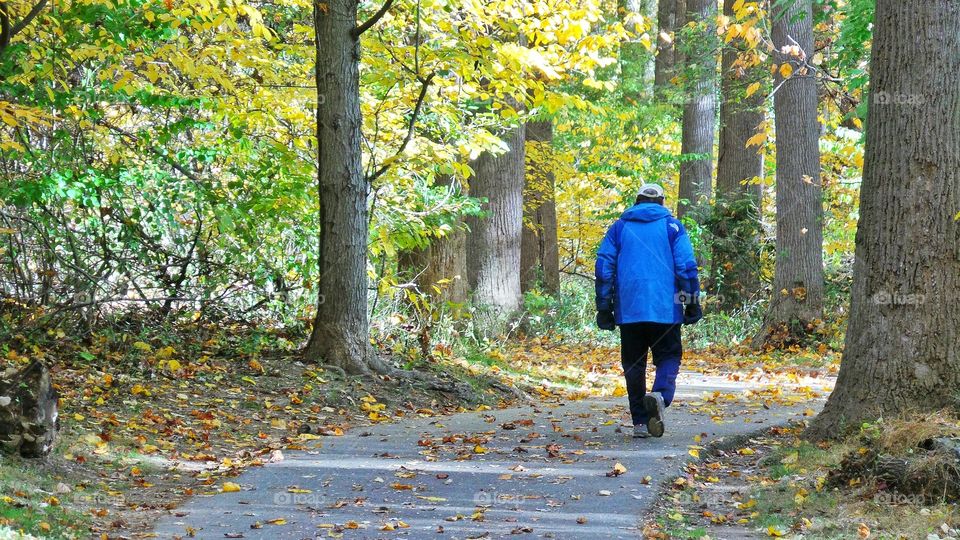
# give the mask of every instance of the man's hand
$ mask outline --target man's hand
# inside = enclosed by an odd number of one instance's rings
[[[703,318],[703,313],[699,302],[695,303],[691,303],[684,306],[683,325],[689,325],[695,324]]]
[[[603,330],[614,331],[615,329],[615,320],[613,310],[598,310],[596,318],[597,327]]]

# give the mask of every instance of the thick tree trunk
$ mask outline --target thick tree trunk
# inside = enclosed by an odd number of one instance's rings
[[[757,132],[764,120],[764,101],[762,92],[756,92],[748,97],[745,92],[750,84],[761,81],[765,76],[765,70],[759,66],[744,69],[735,63],[738,58],[751,58],[751,53],[741,38],[728,44],[722,54],[721,83],[720,129],[718,156],[716,202],[712,219],[712,252],[713,276],[720,276],[717,289],[721,309],[728,310],[739,307],[760,290],[759,225],[763,170],[763,154],[755,147],[746,148],[746,141]],[[733,18],[735,0],[724,0],[724,15]]]
[[[652,8],[652,0],[618,0],[618,13],[624,28],[632,34],[631,38],[622,42],[620,52],[621,85],[624,100],[628,103],[636,103],[649,96],[654,75],[651,55],[640,39],[644,32],[641,23],[650,16]]]
[[[659,0],[657,14],[657,50],[656,54],[654,83],[655,93],[659,96],[663,96],[671,85],[671,81],[675,75],[675,52],[674,41],[678,21],[677,12],[678,4],[677,0]]]
[[[318,304],[313,330],[305,352],[308,361],[322,361],[355,374],[368,371],[367,258],[368,213],[367,204],[367,185],[361,171],[359,72],[359,40],[351,35],[356,25],[357,0],[331,0],[314,5],[316,44],[316,79],[318,98],[317,116],[318,174],[320,218]]]
[[[920,3],[878,0],[875,14],[866,148],[849,323],[837,386],[809,432],[814,437],[833,437],[843,428],[855,428],[865,421],[909,411],[924,411],[957,406],[957,390],[960,386],[960,223],[957,218],[960,207],[960,54],[960,4],[953,0],[931,0]]]
[[[461,219],[453,224],[453,230],[440,238],[434,238],[427,247],[406,252],[400,255],[399,265],[407,279],[415,280],[420,291],[430,295],[435,303],[447,303],[462,304],[466,302],[468,291],[466,259],[466,233],[462,228]],[[446,186],[450,189],[460,189],[450,176],[442,176],[436,179],[436,186]],[[449,280],[441,284],[441,280]]]
[[[688,158],[680,163],[680,178],[677,213],[681,216],[708,203],[712,190],[713,156],[716,122],[716,74],[717,64],[715,30],[715,22],[717,14],[716,0],[687,0],[685,19],[697,21],[700,30],[692,35],[685,46],[687,51],[686,70],[690,77],[687,83],[687,96],[683,108],[682,131],[682,154]],[[691,160],[690,155],[699,155]]]
[[[471,196],[488,199],[483,209],[489,214],[481,218],[467,218],[472,230],[467,239],[467,257],[469,281],[474,293],[474,300],[477,305],[490,311],[498,317],[508,317],[518,310],[521,304],[520,261],[523,209],[523,194],[525,159],[524,143],[525,129],[522,125],[504,134],[502,138],[510,148],[508,152],[495,156],[486,151],[471,164],[475,174],[470,184]]]
[[[559,257],[556,206],[554,197],[555,183],[553,147],[553,123],[549,120],[529,122],[526,126],[526,169],[524,195],[524,224],[522,236],[520,265],[521,287],[523,292],[530,290],[540,282],[544,290],[552,294],[559,292]]]
[[[808,333],[810,323],[822,317],[824,286],[824,276],[822,258],[822,193],[820,177],[819,131],[816,81],[813,73],[805,72],[796,58],[777,53],[775,58],[779,64],[774,82],[777,89],[774,97],[776,140],[776,248],[777,252],[772,296],[762,329],[754,340],[755,346],[790,344]],[[807,59],[813,55],[812,13],[811,0],[801,0],[794,3],[779,4],[772,12],[773,40],[776,51],[795,43],[799,44]],[[791,61],[795,72],[785,81],[779,65]]]

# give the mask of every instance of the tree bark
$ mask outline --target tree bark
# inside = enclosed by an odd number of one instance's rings
[[[813,56],[812,9],[811,0],[801,0],[794,3],[777,4],[772,12],[772,35],[778,67],[774,82],[775,92],[774,101],[776,140],[776,262],[772,296],[762,328],[754,340],[754,346],[788,345],[802,339],[809,331],[813,322],[821,318],[823,309],[824,277],[822,257],[822,192],[820,175],[819,132],[816,81],[812,72],[805,72],[798,59],[778,53],[785,46],[798,44],[806,58]],[[791,61],[795,71],[786,81],[778,65]]]
[[[21,369],[10,368],[0,373],[0,452],[20,455],[27,458],[35,458],[47,456],[52,449],[59,425],[58,418],[58,394],[52,384],[48,369],[42,363],[35,361]]]
[[[691,33],[685,48],[687,52],[686,70],[690,78],[687,85],[687,97],[683,108],[681,153],[687,158],[680,163],[680,177],[677,214],[682,216],[695,209],[700,209],[709,201],[712,189],[714,133],[716,126],[716,74],[717,64],[715,32],[717,5],[715,0],[687,0],[685,19],[697,21],[698,31]]]
[[[675,50],[674,43],[677,24],[677,10],[678,4],[677,0],[658,0],[657,21],[658,28],[657,41],[657,49],[655,61],[654,92],[659,96],[663,96],[671,84],[671,81],[675,75]]]
[[[318,298],[317,312],[312,333],[305,351],[305,359],[337,366],[350,373],[365,373],[369,371],[367,295],[367,239],[368,231],[367,184],[361,170],[361,122],[359,88],[359,39],[353,35],[357,22],[357,0],[318,0],[314,5],[316,48],[318,187],[320,215]]]
[[[471,164],[475,174],[470,184],[471,196],[488,200],[483,206],[488,215],[480,218],[469,217],[467,221],[472,230],[467,239],[467,257],[469,281],[474,294],[474,300],[477,305],[490,311],[498,317],[508,317],[518,310],[521,304],[520,270],[520,260],[523,213],[524,157],[525,127],[521,125],[502,135],[510,150],[497,156],[485,151]]]
[[[554,195],[555,185],[553,146],[553,123],[549,120],[527,122],[525,134],[526,142],[526,167],[524,197],[524,214],[520,264],[521,288],[523,292],[533,289],[539,282],[545,291],[551,294],[559,293],[559,256],[556,207]]]
[[[874,22],[866,148],[849,321],[842,364],[834,392],[807,434],[815,438],[836,436],[845,428],[856,428],[863,422],[908,411],[919,412],[957,406],[957,392],[960,382],[960,116],[960,4],[952,0],[931,0],[920,3],[878,0]]]
[[[747,140],[759,131],[764,120],[764,101],[762,91],[746,96],[746,87],[765,78],[765,70],[759,66],[744,68],[735,62],[740,58],[749,59],[755,54],[739,37],[723,49],[721,67],[721,96],[716,199],[711,220],[713,276],[720,276],[717,291],[721,309],[730,310],[739,307],[760,289],[759,225],[763,170],[763,155],[760,148],[746,146]],[[735,0],[724,0],[723,9],[724,15],[733,18]]]
[[[399,264],[409,279],[415,280],[420,291],[430,295],[435,302],[461,304],[466,303],[468,292],[466,255],[466,234],[462,226],[462,220],[458,219],[453,225],[453,230],[442,237],[433,239],[427,247],[408,251],[400,255]],[[446,186],[450,189],[460,189],[450,176],[439,176],[434,184],[438,186]],[[449,280],[448,283],[440,284],[441,280]]]

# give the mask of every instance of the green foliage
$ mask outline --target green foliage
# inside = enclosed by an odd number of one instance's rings
[[[598,329],[595,324],[595,306],[593,282],[575,275],[561,281],[561,290],[555,297],[538,290],[528,291],[524,297],[524,332],[531,337],[544,338],[554,342],[598,342],[612,344],[616,342],[616,334]]]

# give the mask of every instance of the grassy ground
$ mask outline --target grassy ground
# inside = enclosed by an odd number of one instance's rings
[[[935,540],[960,537],[960,510],[955,501],[929,493],[923,495],[903,492],[886,482],[868,474],[842,475],[851,457],[867,454],[876,444],[891,452],[897,436],[902,441],[905,433],[919,434],[911,419],[888,422],[881,427],[868,427],[874,433],[856,435],[836,442],[813,444],[802,438],[803,424],[772,428],[726,447],[705,453],[701,462],[690,465],[685,472],[666,492],[660,503],[658,516],[651,519],[647,529],[647,538],[754,538],[773,537],[827,539],[874,538]],[[908,450],[917,440],[906,437],[912,441],[899,449],[905,455],[916,453]]]

